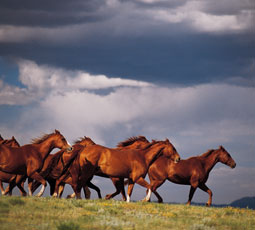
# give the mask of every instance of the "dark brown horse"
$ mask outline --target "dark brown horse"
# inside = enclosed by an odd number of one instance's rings
[[[119,143],[118,144],[116,149],[120,150],[131,149],[140,149],[148,145],[149,141],[143,136],[140,136],[136,137],[131,137],[126,140]],[[124,201],[125,200],[126,202],[126,198],[124,186],[124,178],[110,177],[106,175],[101,172],[98,172],[94,175],[109,178],[113,181],[112,182],[116,189],[116,192],[115,192],[111,194],[107,194],[105,198],[110,199],[117,195],[121,193]],[[87,184],[89,187],[94,189],[97,191],[98,195],[100,194],[99,198],[101,198],[101,196],[100,189],[89,181]],[[86,198],[90,197],[90,192],[85,186],[84,190],[85,196]],[[72,180],[72,176],[70,173],[70,177],[67,177],[65,181],[70,184],[71,184]],[[74,194],[68,196],[69,198],[74,197],[75,197],[75,193],[72,193]],[[88,145],[96,145],[94,144],[96,143],[92,142]],[[78,160],[75,167],[79,167],[78,164]],[[74,173],[77,173],[75,169]],[[72,172],[72,170],[69,171]]]
[[[150,198],[151,192],[151,187],[144,179],[151,164],[160,154],[162,154],[172,159],[173,161],[178,162],[180,159],[180,157],[173,145],[167,140],[165,141],[155,141],[149,144],[145,148],[138,150],[131,149],[121,150],[117,149],[113,149],[98,145],[88,146],[82,150],[80,154],[79,163],[81,171],[81,178],[79,181],[79,177],[77,174],[77,178],[73,178],[73,184],[77,199],[80,198],[80,192],[82,185],[86,183],[98,170],[102,173],[111,177],[125,178],[129,178],[128,196],[127,201],[129,203],[133,188],[135,182],[142,186],[147,188],[149,191],[145,199],[147,202]]]
[[[6,145],[0,145],[0,170],[7,173],[25,175],[39,182],[43,185],[41,190],[38,194],[38,196],[41,196],[45,189],[46,184],[45,180],[39,173],[43,165],[44,161],[51,151],[55,148],[66,149],[71,151],[72,147],[68,144],[66,140],[63,136],[59,131],[55,130],[55,132],[50,134],[45,135],[39,139],[35,139],[32,144],[25,145],[18,148],[5,146]]]
[[[3,184],[4,183],[2,182],[9,183],[13,180],[15,180],[19,181],[22,176],[20,175],[11,174],[3,172],[0,171],[0,187],[2,195],[4,195],[6,194],[4,190]],[[11,147],[20,147],[19,143],[17,141],[13,135],[11,139],[8,139],[4,140],[1,136],[0,144],[4,144]],[[26,196],[26,192],[24,189],[24,181],[21,181],[21,183],[17,183],[17,185],[19,189],[22,196]],[[13,194],[12,193],[12,191],[9,191],[9,195]],[[9,190],[8,187],[7,190]]]
[[[236,164],[228,152],[220,145],[219,149],[214,150],[210,150],[200,156],[196,156],[185,160],[181,160],[178,164],[173,164],[173,162],[163,156],[159,157],[150,167],[148,173],[152,190],[157,197],[159,202],[163,202],[162,197],[155,190],[162,185],[165,181],[167,179],[173,183],[187,185],[191,185],[189,196],[187,204],[190,205],[193,195],[197,188],[199,188],[209,194],[209,198],[206,205],[210,206],[212,202],[212,192],[206,185],[207,180],[210,172],[216,163],[220,162],[227,165],[232,168],[235,168]]]

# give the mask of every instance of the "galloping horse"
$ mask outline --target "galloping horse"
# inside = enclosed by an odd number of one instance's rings
[[[25,175],[39,182],[43,185],[40,191],[37,196],[41,196],[45,190],[46,184],[45,180],[39,173],[43,165],[44,161],[51,151],[55,148],[66,149],[71,152],[72,148],[68,143],[61,133],[56,129],[55,132],[50,134],[45,135],[39,139],[35,139],[32,144],[25,145],[18,148],[10,147],[4,145],[0,145],[0,171],[13,174],[18,174]]]
[[[6,194],[4,190],[3,183],[3,182],[8,183],[9,183],[13,180],[19,181],[21,177],[24,177],[20,175],[11,174],[3,172],[0,171],[0,188],[2,195],[4,195]],[[20,147],[19,143],[17,141],[13,135],[11,139],[8,139],[4,140],[0,135],[0,144],[5,144],[6,146],[15,147]],[[22,196],[26,196],[26,192],[24,189],[24,180],[20,182],[22,183],[17,183],[17,185],[19,189]],[[9,191],[10,196],[12,192],[13,191]],[[9,190],[9,188],[6,189]]]
[[[190,205],[193,196],[197,188],[199,188],[209,194],[209,198],[207,204],[205,205],[210,206],[212,202],[212,192],[205,184],[207,181],[210,172],[216,163],[220,162],[227,165],[232,168],[235,168],[236,164],[228,152],[220,145],[219,149],[214,150],[210,150],[202,155],[189,158],[185,160],[180,160],[178,164],[173,164],[170,160],[163,156],[159,157],[150,167],[148,173],[150,180],[150,184],[154,193],[157,197],[159,203],[163,202],[162,197],[155,190],[164,183],[166,179],[176,184],[191,185],[189,194],[189,198],[187,204]]]
[[[116,149],[120,150],[131,149],[140,149],[148,145],[149,141],[143,136],[140,136],[136,137],[131,137],[126,140],[119,143],[118,144]],[[106,195],[105,199],[110,199],[117,195],[121,192],[124,201],[126,201],[126,198],[124,186],[124,178],[110,177],[106,175],[101,172],[96,172],[95,175],[98,176],[109,178],[113,181],[112,182],[116,189],[116,192],[109,194]],[[88,187],[92,188],[96,190],[98,194],[98,197],[101,198],[101,196],[100,189],[96,186],[91,183],[89,179],[87,183]],[[72,182],[72,175],[70,175],[70,177],[65,179],[65,183],[71,184]],[[89,191],[89,190],[84,188],[85,196],[86,198],[90,196]],[[74,194],[68,196],[69,198],[74,197],[75,197],[75,193],[72,193]],[[91,142],[89,145],[95,145],[95,144],[90,138]],[[79,163],[77,162],[75,167],[79,167]],[[76,168],[73,172],[73,173],[77,173],[77,172]],[[72,170],[69,171],[72,173]]]
[[[82,185],[86,183],[98,170],[102,173],[107,175],[110,177],[129,178],[129,182],[127,202],[129,203],[133,188],[135,182],[140,185],[149,189],[149,191],[145,199],[146,202],[150,199],[151,191],[151,187],[144,179],[147,173],[149,167],[152,162],[161,154],[162,154],[172,159],[173,161],[178,162],[180,159],[180,157],[173,145],[167,140],[165,141],[154,141],[148,144],[145,148],[138,150],[128,149],[124,150],[114,149],[109,148],[99,145],[88,146],[81,151],[80,155],[79,164],[82,172],[81,179],[77,176],[77,178],[73,178],[73,184],[77,199],[80,198],[80,192]]]
[[[45,175],[44,177],[48,182],[50,185],[50,194],[53,195],[56,186],[56,182],[59,178],[67,173],[68,173],[68,169],[71,165],[73,161],[81,149],[88,145],[95,144],[90,138],[86,137],[85,137],[78,141],[78,139],[73,146],[72,145],[73,149],[71,153],[66,151],[62,150],[54,154],[50,155],[46,158],[42,169],[40,173],[40,175]],[[31,191],[32,193],[38,188],[40,184],[38,183],[34,183],[31,187]],[[64,187],[65,183],[62,183],[58,191],[59,197],[61,197]]]
[[[19,143],[17,141],[13,135],[11,139],[3,139],[1,135],[0,137],[0,144],[4,144],[10,147],[20,147]]]

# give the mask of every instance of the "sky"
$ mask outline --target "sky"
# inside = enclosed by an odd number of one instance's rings
[[[201,154],[210,149],[216,149],[222,144],[237,163],[237,167],[232,169],[225,165],[218,163],[210,174],[207,184],[214,194],[213,204],[229,203],[242,197],[255,195],[255,31],[255,2],[251,0],[223,0],[218,2],[206,0],[118,0],[34,1],[0,0],[0,134],[7,139],[14,135],[21,145],[27,144],[34,138],[58,128],[70,143],[83,136],[88,136],[97,143],[109,147],[115,147],[117,143],[133,136],[144,135],[149,140],[154,139],[163,140],[167,137],[176,148],[182,159]],[[187,202],[189,187],[166,182],[158,190],[165,202]],[[93,182],[100,187],[103,196],[115,190],[109,179],[94,177]],[[131,199],[140,201],[145,195],[145,189],[136,184]],[[198,190],[192,199],[196,202],[207,202],[208,195]],[[67,186],[66,195],[72,190]],[[92,198],[97,195],[92,190]],[[157,199],[152,195],[152,201]]]

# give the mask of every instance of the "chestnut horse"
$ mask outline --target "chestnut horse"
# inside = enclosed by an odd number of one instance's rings
[[[39,139],[35,139],[32,144],[25,145],[18,148],[5,146],[6,145],[0,145],[0,170],[7,173],[25,175],[39,182],[43,185],[40,191],[37,196],[41,196],[45,189],[47,183],[43,177],[39,173],[43,165],[44,161],[51,151],[55,148],[66,149],[71,152],[72,147],[68,144],[66,140],[61,133],[57,129],[55,132],[50,134],[45,135]]]
[[[3,172],[0,171],[0,188],[2,195],[3,195],[7,194],[4,191],[3,182],[8,183],[9,183],[13,180],[21,180],[19,179],[24,176],[19,175],[11,174]],[[20,147],[19,143],[17,141],[13,135],[11,139],[8,139],[4,140],[0,135],[0,144],[4,144],[11,147]],[[17,185],[19,189],[22,196],[26,196],[26,192],[24,189],[24,180],[20,182],[22,183],[17,183]],[[13,194],[12,193],[12,191],[9,191],[9,195]]]
[[[84,137],[78,141],[77,140],[73,146],[72,145],[73,149],[71,153],[66,151],[62,150],[54,154],[50,155],[46,158],[42,169],[40,173],[40,175],[44,175],[43,177],[45,178],[50,185],[50,193],[52,196],[55,190],[56,180],[67,173],[68,168],[70,167],[73,161],[81,149],[83,149],[85,146],[95,144],[90,138]],[[31,186],[31,192],[33,193],[40,185],[37,181]],[[59,197],[61,197],[64,187],[64,182],[59,189]],[[99,192],[100,194],[100,189]]]
[[[127,178],[129,179],[129,183],[128,192],[127,202],[129,202],[132,191],[135,183],[147,188],[149,191],[145,199],[146,202],[150,199],[151,191],[151,187],[144,179],[151,164],[160,154],[162,154],[172,159],[173,161],[178,162],[180,159],[180,157],[173,145],[168,140],[163,141],[154,141],[150,143],[144,148],[139,150],[135,149],[128,149],[122,150],[109,148],[99,145],[88,146],[82,150],[80,154],[79,163],[81,170],[81,180],[79,177],[73,178],[73,184],[77,199],[82,197],[80,197],[80,192],[82,185],[92,178],[92,177],[98,170],[102,173],[110,177]]]
[[[126,140],[119,143],[118,144],[116,149],[120,150],[131,149],[139,149],[148,145],[149,141],[143,136],[140,136],[136,137],[131,137]],[[116,189],[116,192],[109,194],[106,195],[105,199],[110,199],[117,195],[121,193],[124,201],[126,201],[126,198],[124,186],[124,178],[110,177],[102,173],[99,172],[94,175],[109,178],[113,181],[112,182]],[[87,182],[88,187],[92,188],[96,190],[98,194],[101,194],[100,189],[89,181],[90,182]],[[90,197],[90,193],[88,189],[84,189],[85,194],[85,198]],[[71,184],[72,180],[71,181],[72,176],[71,174],[69,178],[68,176],[65,181],[70,184]],[[75,193],[72,193],[74,194],[68,196],[68,198],[75,197]],[[89,145],[95,145],[95,143],[94,142]],[[76,169],[73,173],[77,173]],[[69,171],[72,173],[72,170]],[[101,198],[101,195],[98,197]],[[78,165],[78,160],[77,163]]]
[[[11,139],[3,139],[1,135],[0,138],[1,136],[0,140],[0,144],[4,144],[10,147],[20,147],[19,143],[17,141],[13,135]]]
[[[68,170],[60,176],[55,183],[55,190],[53,196],[56,197],[61,197],[64,189],[65,184],[70,184],[72,187],[72,173],[78,173],[79,175],[79,172],[75,171],[79,168],[77,166],[79,155],[79,153],[78,153],[76,158],[71,164]],[[98,193],[98,197],[101,198],[102,198],[101,193],[99,188],[89,181],[86,185],[83,185],[84,192],[86,199],[89,199],[90,197],[90,192],[88,188],[89,187],[93,189]],[[95,143],[88,137],[84,136],[84,138],[80,138],[79,140],[76,140],[74,146],[80,146],[80,150],[87,146],[95,145]],[[71,198],[75,197],[75,193],[74,195],[72,194],[73,195],[68,195],[67,198]]]
[[[162,197],[155,190],[164,183],[166,179],[176,184],[191,185],[189,194],[189,198],[187,204],[190,205],[193,196],[197,188],[199,188],[209,194],[209,198],[207,204],[205,205],[210,206],[212,202],[212,192],[206,185],[207,180],[210,172],[216,163],[220,162],[232,168],[235,168],[236,164],[228,152],[220,145],[219,149],[214,150],[210,150],[202,155],[189,158],[185,160],[180,160],[178,164],[173,164],[170,160],[163,156],[159,157],[150,167],[148,173],[152,190],[157,197],[159,203],[163,202]]]

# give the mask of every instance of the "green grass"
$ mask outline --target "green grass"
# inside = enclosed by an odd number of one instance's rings
[[[47,198],[25,197],[2,197],[0,199],[0,229],[3,230],[7,229],[38,230],[48,229],[65,230],[96,229],[165,229],[205,230],[253,229],[255,225],[255,211],[248,209],[241,209],[229,207],[223,208],[211,208],[199,206],[191,206],[167,204],[148,203],[138,202],[124,203],[126,202],[112,200],[108,201],[104,200],[79,200]]]

